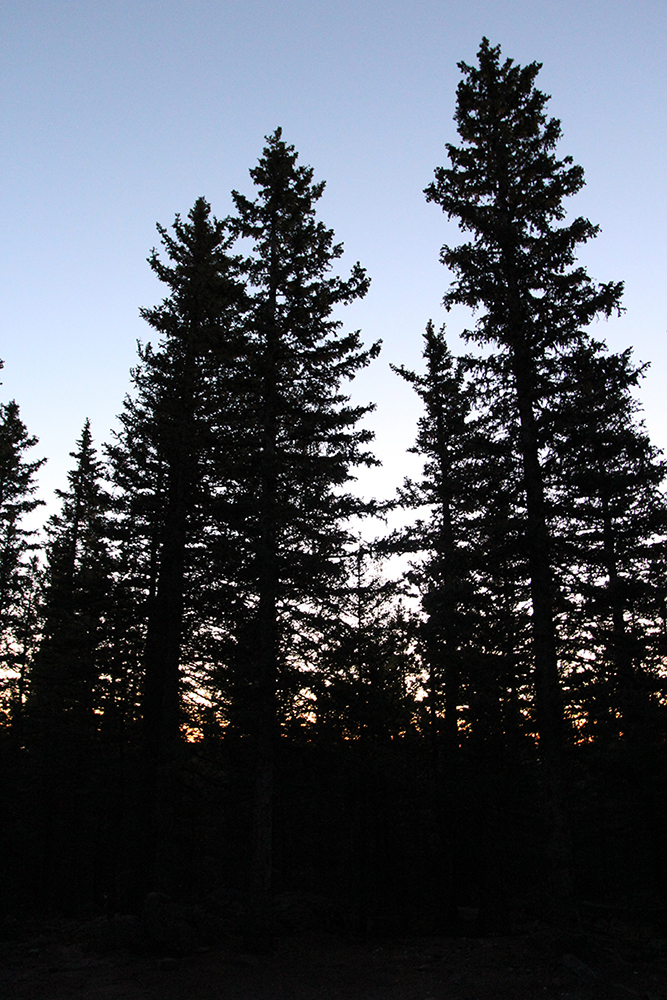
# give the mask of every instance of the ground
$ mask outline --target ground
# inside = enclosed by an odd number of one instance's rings
[[[597,933],[566,941],[538,927],[514,936],[391,938],[359,940],[331,934],[305,934],[277,939],[272,952],[258,957],[242,953],[240,939],[229,938],[220,946],[198,949],[182,956],[117,948],[96,950],[82,924],[56,920],[0,943],[0,999],[5,1000],[267,1000],[531,1000],[561,998],[607,1000],[635,997],[644,1000],[667,1000],[667,942],[648,933]]]

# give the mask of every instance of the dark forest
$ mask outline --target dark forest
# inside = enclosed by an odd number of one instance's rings
[[[344,327],[344,306],[366,295],[370,280],[360,263],[341,276],[336,267],[344,248],[317,215],[324,187],[276,129],[250,173],[252,194],[232,193],[233,214],[218,220],[204,197],[160,233],[148,263],[165,289],[161,304],[140,310],[148,328],[111,441],[96,446],[88,420],[74,446],[68,482],[41,534],[28,529],[43,460],[15,401],[0,404],[0,918],[3,928],[28,914],[99,918],[121,923],[161,906],[163,944],[176,950],[234,933],[249,951],[267,951],[277,935],[315,925],[356,934],[504,933],[533,918],[570,933],[605,913],[646,920],[667,935],[667,597],[665,463],[642,423],[638,391],[646,366],[591,335],[593,321],[622,311],[622,282],[597,283],[577,260],[578,249],[597,235],[597,225],[566,213],[585,176],[570,157],[558,158],[562,131],[536,84],[540,64],[519,66],[483,39],[475,65],[462,64],[455,117],[459,136],[424,195],[460,226],[462,242],[442,248],[444,305],[472,308],[476,325],[462,333],[468,353],[452,354],[443,329],[427,324],[421,371],[395,368],[422,403],[412,451],[423,461],[420,477],[405,480],[391,500],[361,499],[352,485],[358,468],[377,464],[365,419],[374,407],[351,403],[349,384],[381,351]],[[404,526],[370,537],[394,511]]]

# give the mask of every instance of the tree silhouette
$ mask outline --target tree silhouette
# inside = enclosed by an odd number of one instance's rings
[[[365,448],[372,434],[357,426],[370,407],[352,407],[340,387],[377,354],[380,345],[364,350],[357,332],[340,335],[341,322],[332,315],[335,308],[365,295],[369,281],[358,263],[347,280],[329,273],[342,252],[331,231],[314,217],[325,183],[313,183],[313,168],[297,165],[297,152],[283,141],[280,128],[269,137],[258,165],[249,172],[258,191],[255,201],[233,191],[237,215],[231,226],[237,235],[252,242],[252,251],[243,264],[250,304],[246,322],[248,334],[248,444],[237,507],[239,537],[247,552],[248,587],[254,610],[254,670],[251,677],[255,698],[255,741],[257,757],[253,860],[253,942],[259,947],[268,927],[268,896],[271,880],[271,815],[273,760],[277,718],[277,695],[291,664],[286,652],[310,607],[341,573],[340,558],[350,534],[344,523],[366,507],[344,489],[354,466],[374,462]]]
[[[69,489],[55,491],[61,502],[61,511],[51,516],[47,523],[46,567],[42,613],[44,618],[42,642],[32,675],[31,696],[33,711],[52,734],[57,731],[61,739],[91,740],[98,725],[102,699],[101,675],[105,672],[108,642],[104,624],[109,615],[112,581],[112,562],[108,547],[107,513],[110,504],[101,483],[105,471],[93,447],[90,424],[87,419],[72,456],[77,464],[68,474]]]
[[[46,459],[28,461],[26,453],[37,444],[38,439],[30,435],[21,418],[18,404],[14,400],[0,404],[0,663],[2,667],[2,706],[10,720],[18,721],[26,694],[27,668],[35,643],[33,629],[36,624],[36,593],[37,567],[34,561],[36,546],[34,531],[23,527],[23,519],[44,503],[35,497],[37,486],[34,478]]]
[[[441,261],[454,273],[454,282],[443,300],[448,308],[456,304],[485,309],[468,337],[507,356],[520,432],[519,440],[527,514],[527,550],[530,570],[537,720],[542,754],[548,775],[553,889],[557,907],[564,915],[569,907],[571,880],[560,771],[563,741],[563,701],[558,669],[558,645],[555,625],[552,541],[540,453],[540,414],[551,396],[549,373],[554,357],[574,348],[584,337],[583,329],[596,317],[618,310],[622,287],[618,282],[595,286],[582,266],[575,266],[575,249],[596,235],[598,229],[583,217],[561,226],[565,213],[563,201],[583,186],[583,170],[568,157],[558,161],[554,152],[562,131],[558,120],[546,116],[547,96],[533,86],[541,65],[516,66],[510,58],[501,63],[500,50],[482,39],[476,68],[460,62],[463,77],[458,86],[455,118],[462,145],[446,144],[451,166],[437,169],[435,181],[426,189],[427,200],[436,202],[473,237],[471,242],[441,249]]]
[[[201,534],[203,517],[210,516],[210,499],[214,484],[214,454],[224,446],[225,377],[233,367],[236,348],[233,342],[241,293],[229,247],[231,241],[226,224],[211,217],[209,204],[200,197],[184,222],[176,215],[172,234],[158,225],[166,261],[154,250],[148,262],[170,293],[157,308],[142,310],[142,316],[163,339],[155,349],[150,345],[140,350],[141,363],[134,372],[137,399],[128,399],[121,419],[123,428],[116,445],[109,449],[116,483],[123,491],[120,498],[124,544],[134,544],[142,568],[145,609],[145,637],[142,706],[148,769],[145,805],[149,816],[148,850],[151,857],[143,874],[155,886],[166,888],[173,873],[173,797],[182,708],[180,667],[189,554]]]
[[[419,418],[417,442],[410,450],[426,459],[420,482],[406,481],[400,493],[401,506],[428,511],[426,521],[420,520],[392,542],[392,547],[424,554],[422,565],[413,567],[411,578],[419,586],[425,619],[421,630],[429,679],[428,684],[431,730],[436,756],[444,744],[445,756],[451,761],[459,745],[459,706],[461,702],[461,660],[465,643],[463,610],[470,597],[470,585],[464,539],[465,508],[469,497],[469,428],[466,421],[470,413],[471,399],[466,389],[463,365],[456,362],[446,343],[443,330],[436,332],[430,322],[424,336],[425,374],[421,376],[402,367],[393,369],[414,388],[424,405],[424,414]]]
[[[600,342],[588,341],[564,360],[556,416],[556,434],[552,443],[552,462],[546,473],[554,485],[552,502],[555,518],[561,525],[557,545],[561,591],[568,599],[563,630],[575,655],[585,636],[588,663],[573,674],[572,683],[587,677],[590,690],[577,693],[590,708],[587,733],[622,731],[628,739],[646,732],[651,690],[656,693],[662,689],[658,666],[662,653],[663,594],[662,549],[667,531],[667,509],[662,488],[667,474],[664,461],[638,419],[639,405],[634,394],[646,368],[632,363],[631,350],[611,354]]]

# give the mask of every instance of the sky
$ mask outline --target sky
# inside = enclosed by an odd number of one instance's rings
[[[371,291],[341,315],[347,328],[361,328],[364,341],[384,340],[381,357],[354,382],[353,399],[378,404],[370,420],[383,468],[365,475],[360,483],[367,495],[388,496],[416,466],[406,452],[414,439],[419,409],[411,389],[391,372],[390,363],[418,369],[426,321],[446,322],[451,347],[459,351],[458,335],[471,319],[440,304],[450,278],[438,259],[441,245],[458,240],[456,226],[422,195],[437,166],[446,164],[445,143],[458,141],[453,118],[460,60],[473,64],[483,34],[518,63],[542,62],[537,86],[550,95],[549,113],[562,121],[561,153],[583,165],[588,185],[571,202],[570,211],[601,225],[601,235],[579,255],[594,280],[625,280],[625,314],[594,328],[614,351],[633,346],[637,360],[651,363],[640,394],[653,443],[667,450],[667,3],[647,0],[136,0],[4,0],[0,13],[0,356],[4,361],[0,401],[16,398],[29,431],[40,439],[32,456],[49,458],[40,475],[40,494],[53,510],[53,489],[64,487],[75,441],[87,416],[97,445],[110,438],[136,359],[136,341],[151,339],[138,308],[157,304],[166,295],[145,260],[158,239],[155,222],[168,226],[203,194],[219,218],[231,212],[231,189],[253,195],[248,171],[261,154],[265,136],[282,125],[284,137],[327,184],[318,215],[345,245],[344,268],[359,260],[371,275]]]

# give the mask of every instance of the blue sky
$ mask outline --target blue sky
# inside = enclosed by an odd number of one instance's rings
[[[633,345],[637,359],[652,362],[642,392],[647,425],[656,444],[667,449],[667,4],[618,0],[411,0],[264,0],[85,0],[5,0],[0,15],[1,142],[0,355],[5,361],[0,399],[16,398],[29,429],[41,439],[35,454],[49,457],[39,481],[45,500],[63,483],[75,439],[88,415],[96,442],[108,439],[136,358],[136,340],[149,337],[137,310],[164,297],[145,260],[156,238],[155,223],[170,224],[176,212],[185,214],[199,195],[207,197],[218,217],[231,211],[230,190],[252,191],[248,171],[260,155],[264,136],[279,126],[326,186],[319,215],[346,246],[345,263],[361,260],[373,280],[367,299],[346,311],[346,324],[385,344],[380,360],[355,383],[355,399],[376,401],[377,450],[385,468],[365,478],[364,489],[387,496],[413,466],[404,453],[414,438],[417,407],[408,387],[390,373],[389,363],[419,366],[422,332],[428,319],[447,323],[453,347],[467,319],[461,312],[446,317],[440,303],[449,279],[437,256],[442,243],[456,241],[456,229],[421,193],[456,135],[452,119],[460,59],[472,63],[483,34],[519,63],[544,62],[538,85],[552,96],[549,112],[563,121],[562,152],[584,166],[588,185],[572,202],[572,211],[600,224],[603,232],[581,255],[594,279],[626,281],[625,315],[595,329],[615,350]]]

